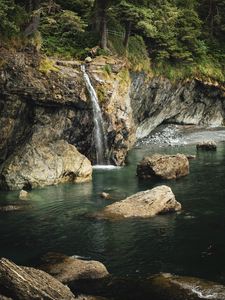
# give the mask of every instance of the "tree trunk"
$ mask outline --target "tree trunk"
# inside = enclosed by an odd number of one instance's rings
[[[30,0],[29,3],[29,12],[31,16],[31,18],[28,24],[27,23],[24,31],[24,35],[27,36],[31,35],[32,34],[37,31],[40,23],[40,13],[38,10],[40,6],[40,0]]]
[[[123,44],[126,50],[128,48],[128,44],[131,30],[131,22],[127,22],[125,28],[125,34],[123,42]]]
[[[100,47],[103,49],[107,49],[107,30],[106,13],[106,9],[103,9],[101,15],[100,32],[101,37],[100,40]]]
[[[107,0],[96,0],[95,5],[95,19],[96,17],[95,23],[97,31],[100,35],[100,47],[103,49],[107,49],[107,8],[109,4],[109,1]]]

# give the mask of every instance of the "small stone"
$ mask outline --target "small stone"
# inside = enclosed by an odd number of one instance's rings
[[[204,141],[202,142],[201,142],[196,145],[196,149],[199,150],[213,151],[217,150],[217,144],[213,141]]]
[[[88,63],[92,62],[92,58],[90,57],[86,57],[85,60],[86,63]]]
[[[27,200],[29,193],[27,191],[23,190],[21,190],[19,194],[19,199],[23,200]]]
[[[101,198],[106,199],[110,199],[111,197],[109,193],[103,192],[100,194]]]

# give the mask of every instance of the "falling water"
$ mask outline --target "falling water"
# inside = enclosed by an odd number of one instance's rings
[[[98,165],[104,165],[108,164],[105,155],[107,152],[107,143],[106,138],[104,132],[104,125],[101,110],[98,102],[98,98],[94,88],[93,87],[90,80],[85,68],[85,65],[81,65],[81,69],[83,73],[84,78],[92,103],[93,112],[94,130],[94,135],[96,151],[96,160]]]

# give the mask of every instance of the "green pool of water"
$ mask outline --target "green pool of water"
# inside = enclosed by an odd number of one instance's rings
[[[23,211],[0,213],[0,255],[11,259],[17,263],[28,265],[34,264],[41,255],[49,251],[63,252],[68,255],[77,255],[87,258],[98,260],[104,263],[110,272],[116,276],[134,276],[143,277],[160,272],[170,272],[175,274],[196,276],[221,281],[225,278],[225,177],[225,143],[220,143],[216,152],[199,152],[195,160],[190,160],[190,175],[175,181],[154,182],[148,181],[139,181],[135,174],[137,162],[146,154],[155,153],[175,153],[196,154],[195,146],[166,147],[146,147],[132,150],[128,158],[127,166],[123,168],[110,170],[94,170],[93,181],[89,183],[73,185],[68,184],[37,189],[30,192],[30,205]],[[87,214],[101,209],[108,204],[142,190],[150,188],[163,183],[170,186],[176,196],[176,199],[182,203],[183,209],[181,213],[154,217],[145,220],[137,219],[118,221],[106,221],[90,219]],[[13,201],[18,198],[18,192],[0,192],[0,202]],[[109,192],[114,200],[104,200],[98,195],[103,191]]]

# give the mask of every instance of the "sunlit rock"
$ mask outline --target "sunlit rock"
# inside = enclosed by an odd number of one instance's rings
[[[75,300],[75,297],[68,287],[64,285],[53,277],[46,273],[40,270],[28,267],[20,267],[8,260],[3,257],[0,261],[0,290],[5,292],[4,293],[8,296],[14,299],[23,300],[46,299],[63,300]]]
[[[19,194],[19,199],[22,200],[27,200],[28,199],[28,195],[29,195],[27,191],[23,190],[21,190]]]
[[[97,218],[110,219],[132,218],[136,217],[143,218],[151,217],[160,214],[179,211],[181,208],[181,203],[177,202],[173,193],[170,187],[164,185],[148,190],[137,193],[123,200],[119,201],[107,206],[100,212],[95,215]]]
[[[36,139],[19,150],[4,164],[0,180],[0,184],[3,188],[13,190],[51,185],[66,182],[80,182],[89,181],[92,176],[92,167],[90,161],[83,155],[78,152],[76,148],[65,141],[61,140],[47,144],[46,144],[41,140]]]
[[[175,179],[189,174],[189,161],[185,154],[169,155],[153,154],[155,155],[144,157],[142,161],[138,164],[137,169],[137,175],[139,178],[146,179],[158,178],[161,179]]]

